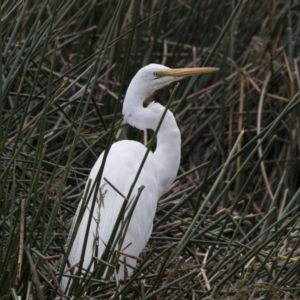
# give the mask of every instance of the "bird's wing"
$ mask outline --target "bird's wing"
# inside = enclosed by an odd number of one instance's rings
[[[108,155],[100,184],[100,188],[92,214],[93,214],[89,231],[87,232],[87,226],[91,210],[93,196],[90,197],[83,216],[74,241],[69,257],[71,265],[80,261],[86,232],[89,235],[86,247],[84,258],[83,267],[86,268],[89,266],[92,256],[96,254],[101,257],[108,242],[119,214],[122,205],[125,201],[123,195],[126,197],[144,156],[146,149],[142,144],[132,141],[122,141],[113,144]],[[145,186],[138,200],[129,224],[121,250],[131,255],[138,256],[145,246],[149,238],[149,234],[152,230],[153,219],[155,214],[158,197],[157,186],[157,177],[154,159],[152,152],[150,152],[131,195],[131,199],[137,195],[139,186]],[[95,181],[103,159],[103,153],[99,158],[91,171],[89,178],[91,182],[90,187],[92,187]],[[73,222],[73,230],[76,230],[75,226],[82,204],[83,199],[79,206]],[[126,259],[126,262],[135,266],[135,260]],[[95,249],[96,242],[98,242],[97,252]]]

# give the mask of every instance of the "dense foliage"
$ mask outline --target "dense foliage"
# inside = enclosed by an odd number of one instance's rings
[[[0,128],[0,299],[58,299],[62,294],[59,283],[64,267],[67,236],[90,169],[99,155],[114,141],[127,138],[145,143],[151,136],[121,123],[121,105],[127,85],[139,68],[153,61],[172,67],[212,66],[221,68],[219,72],[181,81],[171,106],[182,132],[182,162],[176,183],[159,202],[152,235],[145,256],[131,280],[122,284],[114,281],[103,281],[95,276],[89,281],[97,283],[91,287],[78,280],[78,287],[72,292],[76,299],[90,295],[97,299],[294,299],[300,298],[299,273],[300,162],[299,157],[300,140],[299,55],[300,2],[296,0],[256,1],[229,0],[137,1],[82,1],[60,0],[50,1],[2,1],[1,13],[0,44],[2,54],[1,67]],[[153,95],[149,98],[166,105],[174,85]]]

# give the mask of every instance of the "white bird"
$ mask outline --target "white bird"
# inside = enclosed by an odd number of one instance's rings
[[[118,279],[124,279],[132,274],[136,263],[136,259],[145,247],[152,232],[154,218],[158,199],[166,192],[173,182],[177,174],[180,162],[181,150],[181,139],[180,132],[172,112],[168,110],[160,126],[157,136],[156,150],[149,153],[133,190],[130,199],[136,196],[140,187],[144,186],[133,213],[121,246],[118,250],[125,255],[120,255],[119,262]],[[124,140],[117,142],[112,145],[108,154],[100,183],[100,190],[97,199],[103,198],[96,204],[94,210],[90,212],[94,193],[90,192],[85,210],[68,258],[71,265],[75,265],[81,260],[83,245],[90,213],[93,215],[88,233],[88,238],[82,264],[84,270],[88,268],[94,256],[101,257],[105,249],[124,201],[123,194],[126,198],[147,150],[143,144],[135,141]],[[165,66],[157,64],[151,64],[140,69],[131,82],[127,90],[123,106],[123,114],[129,124],[141,130],[151,129],[155,131],[165,110],[163,106],[158,103],[153,102],[146,107],[142,107],[144,100],[155,91],[173,82],[188,76],[212,72],[219,69],[213,68],[193,68],[171,69]],[[90,173],[88,181],[92,187],[102,164],[103,152],[95,164]],[[71,237],[83,201],[82,199],[75,216],[69,238]],[[66,288],[69,278],[64,276],[61,283],[63,290],[67,292]],[[94,263],[90,270],[94,269]],[[104,180],[107,179],[111,185]]]

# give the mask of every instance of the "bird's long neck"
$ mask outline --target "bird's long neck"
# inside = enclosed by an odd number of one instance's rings
[[[154,153],[154,157],[156,161],[156,169],[159,183],[158,190],[159,198],[171,185],[176,177],[180,162],[181,142],[180,132],[175,119],[171,111],[168,110],[164,118],[157,135],[157,142],[156,149]],[[165,109],[163,106],[157,103],[151,103],[148,107],[144,108],[142,104],[147,95],[131,93],[129,88],[124,101],[123,110],[124,117],[130,125],[142,130],[149,129],[156,130]]]
[[[154,155],[156,159],[157,163],[157,167],[158,175],[160,182],[160,188],[159,197],[168,190],[171,185],[174,181],[176,177],[180,163],[181,151],[181,139],[180,132],[175,119],[172,113],[168,111],[160,128],[157,135],[157,146]]]

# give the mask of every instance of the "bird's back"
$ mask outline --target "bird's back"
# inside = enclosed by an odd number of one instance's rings
[[[100,188],[95,205],[91,222],[90,230],[86,234],[86,229],[94,196],[89,197],[85,211],[74,241],[69,257],[70,264],[73,265],[80,261],[85,235],[88,234],[88,240],[85,252],[83,266],[84,269],[88,268],[93,256],[101,257],[109,240],[121,208],[125,200],[121,195],[126,197],[146,152],[147,148],[140,143],[133,141],[121,141],[112,145],[106,161],[105,166],[100,184]],[[121,251],[137,257],[145,246],[152,231],[153,218],[155,214],[158,195],[156,167],[156,163],[152,152],[150,152],[144,165],[131,195],[131,199],[138,194],[138,190],[141,186],[145,186],[138,200],[129,224],[121,249]],[[90,172],[89,179],[90,183],[89,186],[92,187],[102,164],[103,156],[103,152]],[[132,258],[126,257],[126,264],[135,266],[136,261]],[[81,208],[81,203],[77,210],[70,235],[71,237],[78,214]],[[118,275],[119,279],[124,277],[124,269],[121,263]],[[127,268],[128,275],[132,274],[132,268]],[[108,179],[108,183],[103,179]],[[96,253],[96,243],[98,248]],[[66,282],[64,279],[62,285]],[[88,194],[86,190],[84,194]]]

